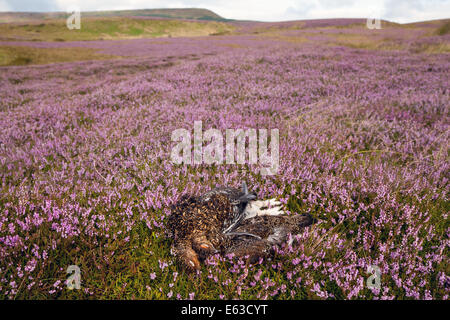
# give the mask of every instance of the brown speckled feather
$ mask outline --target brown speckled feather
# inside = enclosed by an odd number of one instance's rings
[[[173,239],[173,252],[182,265],[189,271],[199,270],[201,266],[201,261],[211,254],[216,253],[227,254],[231,253],[239,257],[248,257],[250,262],[255,262],[261,257],[267,256],[274,245],[279,245],[287,240],[288,235],[298,233],[305,227],[313,223],[313,219],[308,215],[257,216],[252,218],[239,220],[239,224],[230,232],[223,232],[232,220],[236,221],[236,215],[241,214],[245,207],[239,199],[242,195],[237,189],[225,188],[218,188],[198,198],[190,197],[184,197],[174,206],[168,221],[168,228]]]
[[[199,259],[204,257],[208,254],[219,251],[223,251],[223,247],[227,241],[224,237],[222,232],[224,221],[229,220],[234,211],[226,195],[220,194],[213,194],[208,201],[199,201],[194,198],[190,198],[184,199],[176,205],[169,218],[168,228],[173,234],[175,255],[180,259],[183,265],[189,269],[200,269]]]

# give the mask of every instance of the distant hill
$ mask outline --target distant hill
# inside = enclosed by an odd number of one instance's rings
[[[181,37],[189,37],[228,34],[235,29],[231,24],[217,21],[207,21],[176,19],[169,19],[133,17],[124,16],[122,17],[88,17],[84,16],[81,20],[81,29],[68,30],[65,19],[46,19],[8,23],[0,23],[0,41],[72,41],[95,40],[131,39],[142,38]]]
[[[150,17],[176,19],[198,20],[217,21],[226,21],[228,20],[207,9],[187,8],[182,8],[178,9],[151,9],[129,10],[105,11],[95,11],[83,12],[80,14],[84,17]],[[68,14],[65,12],[0,12],[0,23],[23,22],[38,20],[49,20],[67,18]]]

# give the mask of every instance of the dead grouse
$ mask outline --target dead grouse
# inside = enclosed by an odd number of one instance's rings
[[[217,253],[224,254],[233,254],[239,257],[247,257],[252,263],[261,257],[267,256],[274,245],[279,245],[286,241],[289,234],[299,233],[303,228],[313,223],[311,215],[286,215],[281,209],[281,203],[275,199],[263,200],[256,200],[256,195],[248,192],[247,186],[244,182],[242,190],[226,187],[216,188],[198,197],[184,196],[172,209],[168,223],[169,232],[173,239],[173,253],[184,267],[191,271],[201,269],[201,263],[208,255]]]

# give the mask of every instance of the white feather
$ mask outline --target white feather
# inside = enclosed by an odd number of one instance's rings
[[[267,200],[257,200],[249,201],[245,209],[244,214],[244,220],[252,218],[258,216],[262,216],[266,215],[271,216],[277,216],[285,214],[281,209],[281,202],[274,199],[269,199]]]

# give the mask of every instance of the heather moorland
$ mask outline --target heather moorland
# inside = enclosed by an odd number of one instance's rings
[[[48,20],[0,24],[0,165],[0,297],[4,299],[342,299],[448,299],[450,284],[448,258],[449,250],[449,70],[449,20],[402,25],[383,21],[381,30],[369,30],[364,19],[337,19],[271,23],[118,16],[87,19],[85,30],[67,30],[57,16]],[[243,180],[261,198],[278,198],[290,214],[309,213],[318,221],[277,250],[273,259],[250,265],[230,256],[210,256],[199,274],[186,274],[170,253],[171,239],[166,237],[168,210],[184,194],[201,194],[217,185],[240,186]],[[171,133],[178,128],[192,129],[198,119],[206,129],[253,128],[280,129],[280,168],[276,175],[261,176],[258,164],[176,165],[171,162]],[[65,282],[69,265],[78,265],[81,271],[81,290],[67,290]],[[380,289],[367,287],[371,265],[380,269]]]

